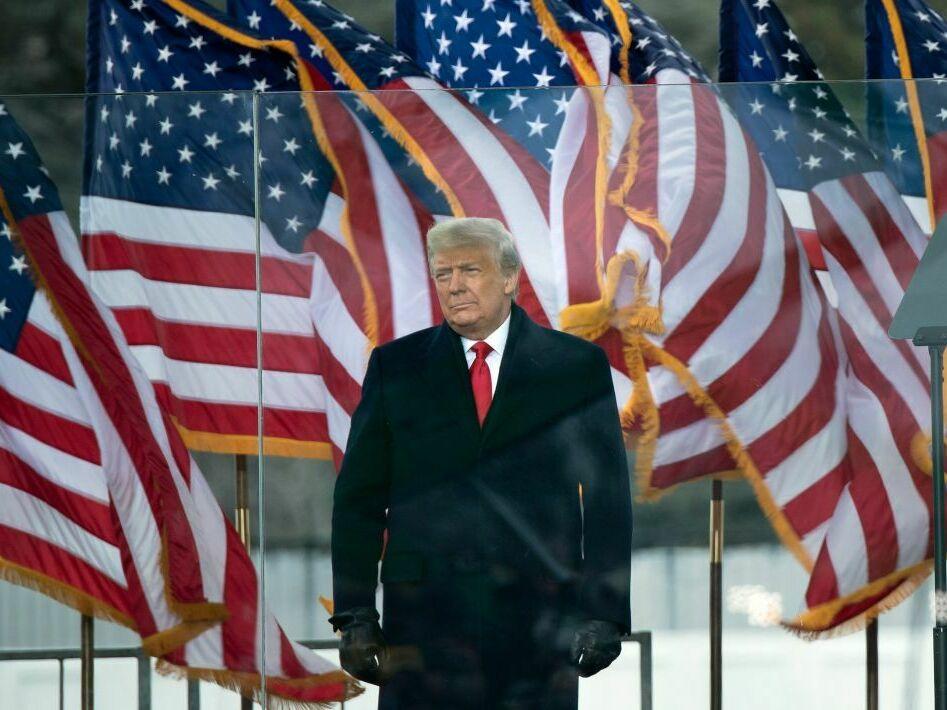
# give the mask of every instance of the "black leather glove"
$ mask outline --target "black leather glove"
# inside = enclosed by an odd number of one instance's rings
[[[342,632],[339,649],[341,667],[358,680],[377,685],[382,685],[382,669],[387,653],[387,645],[378,621],[380,615],[374,608],[359,607],[336,614],[329,618],[334,630]]]
[[[583,677],[590,677],[610,665],[619,655],[621,650],[620,633],[619,627],[612,622],[593,620],[584,622],[576,631],[573,640],[570,653],[571,662],[578,668],[579,675]]]

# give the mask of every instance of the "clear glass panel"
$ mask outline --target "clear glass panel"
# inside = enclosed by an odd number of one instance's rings
[[[73,250],[173,425],[152,447],[107,360],[106,330],[90,331],[67,299],[33,336],[44,343],[81,343],[72,354],[2,343],[2,496],[29,495],[45,504],[17,523],[4,503],[3,530],[33,529],[35,542],[0,541],[0,565],[14,582],[0,586],[0,680],[15,701],[78,704],[79,613],[32,589],[75,601],[41,551],[70,550],[47,516],[79,516],[75,535],[99,534],[132,508],[120,478],[157,457],[182,475],[153,474],[149,513],[189,523],[166,531],[204,565],[177,556],[168,568],[182,598],[197,601],[180,570],[192,569],[206,601],[227,601],[232,617],[169,660],[256,675],[264,662],[273,695],[342,693],[330,613],[375,606],[391,650],[386,669],[423,684],[439,678],[468,695],[529,692],[527,668],[503,662],[513,656],[562,663],[581,621],[616,620],[630,579],[632,630],[654,634],[653,689],[658,708],[706,702],[709,475],[723,475],[726,506],[723,595],[725,697],[730,704],[753,694],[842,707],[864,691],[862,634],[807,645],[776,626],[781,620],[804,632],[851,627],[876,600],[856,596],[868,581],[884,594],[918,591],[881,618],[883,703],[917,705],[930,695],[930,583],[923,581],[929,511],[927,355],[888,340],[885,331],[939,212],[941,81],[636,86],[628,89],[501,89],[293,93],[195,92],[3,99],[3,106],[36,145],[48,177],[9,123],[0,136],[0,185],[27,246],[37,247],[36,218],[54,186],[79,245]],[[491,380],[491,410],[481,430],[460,339],[444,326],[438,285],[429,275],[426,235],[432,224],[459,215],[499,218],[509,228],[522,260],[516,317]],[[96,662],[97,705],[123,708],[139,689],[138,634],[118,623],[95,621],[95,647],[125,656]],[[614,431],[595,417],[596,373],[573,340],[524,341],[524,317],[597,343],[611,364],[609,401],[624,428],[627,464],[601,455]],[[641,691],[644,648],[632,636],[612,666],[577,684],[580,708],[618,708]],[[49,252],[24,253],[0,238],[0,329],[12,321],[15,278],[36,271],[58,299],[70,292],[50,271]],[[153,706],[185,706],[188,684],[156,674],[147,660]],[[118,542],[88,560],[132,584]],[[139,582],[159,596],[160,556],[137,552]],[[25,440],[23,411],[57,412],[61,423]],[[194,689],[208,705],[237,708],[238,696],[209,682]],[[440,290],[447,301],[477,292],[472,270]],[[622,540],[626,481],[635,524],[630,568]],[[36,481],[82,489],[52,496],[12,460],[26,455]],[[140,609],[112,588],[112,602],[146,628]],[[373,707],[379,690],[365,683],[349,707]],[[220,511],[248,535],[249,558],[236,532],[226,539]],[[94,500],[99,491],[105,507],[70,508],[70,494]],[[457,349],[431,354],[439,331]],[[402,339],[369,365],[373,347]],[[679,683],[684,661],[696,681]],[[599,164],[599,131],[610,148]],[[367,399],[354,436],[352,414]],[[71,452],[83,440],[97,453]]]

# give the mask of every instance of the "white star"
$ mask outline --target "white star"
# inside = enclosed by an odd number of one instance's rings
[[[853,138],[856,134],[856,130],[852,127],[846,124],[843,128],[844,132],[848,138]]]
[[[819,107],[814,107],[813,112],[814,116],[818,119],[823,119],[827,116],[827,112]]]
[[[144,0],[133,0],[130,6],[132,10],[138,11],[142,11],[144,8]]]
[[[750,57],[752,64],[753,68],[761,66],[763,61],[763,57],[761,56],[754,50]]]
[[[149,157],[153,147],[150,143],[146,137],[139,145],[141,157]]]
[[[600,22],[605,20],[605,8],[600,7],[593,10],[593,15],[595,20]]]
[[[454,72],[453,81],[456,82],[462,80],[464,75],[469,68],[463,65],[460,58],[458,56],[456,63],[450,67]]]
[[[251,14],[247,16],[247,21],[250,28],[254,29],[258,29],[263,16],[258,15],[255,10]]]
[[[184,147],[177,150],[179,154],[179,162],[185,162],[190,163],[194,153],[185,143]]]
[[[900,144],[897,144],[892,150],[892,157],[895,162],[901,162],[901,161],[906,150],[902,148]]]
[[[116,150],[121,141],[118,136],[117,132],[113,132],[109,138],[109,144],[110,150]]]
[[[143,32],[147,35],[153,35],[157,28],[157,21],[153,20],[144,22],[144,27]]]
[[[297,233],[299,228],[302,223],[298,219],[295,214],[292,218],[286,219],[287,225],[287,229]]]
[[[158,179],[158,184],[169,184],[171,173],[167,170],[165,166],[162,166],[160,170],[156,171],[157,181]]]
[[[335,29],[346,30],[351,26],[349,21],[345,20],[341,20],[333,23],[331,27]]]
[[[43,199],[43,195],[41,193],[41,187],[42,186],[38,185],[33,187],[27,186],[27,192],[22,196],[25,198],[30,200],[31,204],[34,204],[37,200]]]
[[[940,51],[939,42],[932,40],[928,40],[923,43],[925,48],[930,52]]]
[[[942,107],[938,113],[937,116],[942,121],[944,121],[947,117],[947,108],[943,107]]]
[[[788,40],[794,42],[798,42],[798,39],[794,32],[790,29],[785,31],[784,32],[785,37],[786,36]]]
[[[309,44],[310,54],[311,57],[323,57],[323,48],[315,44]]]
[[[150,93],[145,96],[146,107],[154,107],[159,97],[155,93]]]
[[[238,133],[249,136],[253,134],[253,129],[252,120],[248,119],[249,120],[238,122]]]
[[[817,157],[810,154],[810,155],[807,161],[804,162],[805,166],[812,170],[818,167],[821,167],[821,157]]]
[[[216,150],[218,146],[222,143],[222,139],[219,138],[217,131],[209,134],[205,134],[205,139],[204,146]]]
[[[380,70],[378,74],[387,78],[393,78],[396,70],[393,64]]]
[[[522,106],[526,101],[528,96],[524,96],[519,89],[516,89],[515,94],[507,94],[506,97],[510,102],[509,110],[511,111],[517,109],[523,110]]]
[[[794,52],[790,49],[786,49],[788,50],[780,56],[784,57],[788,62],[798,61],[800,56],[798,53]]]
[[[294,156],[296,151],[300,149],[300,147],[297,142],[295,138],[290,138],[292,139],[282,141],[284,142],[283,152],[288,152]]]
[[[225,168],[225,172],[228,177],[233,180],[240,176],[240,172],[236,170],[236,166],[232,163],[229,167]]]
[[[103,106],[100,111],[101,122],[104,123],[106,122],[110,114],[109,109],[105,106]]]
[[[477,105],[480,99],[484,94],[484,92],[480,91],[475,86],[475,88],[467,92],[468,100],[471,104]]]
[[[491,78],[490,85],[498,84],[503,85],[505,76],[510,72],[503,69],[500,61],[494,69],[487,68]]]
[[[275,199],[278,203],[281,198],[285,193],[278,182],[275,186],[268,186],[268,197]]]
[[[133,128],[136,122],[137,122],[137,118],[136,114],[131,110],[125,117],[125,128]]]
[[[780,125],[778,128],[772,131],[774,135],[774,140],[778,142],[785,142],[788,132]]]
[[[820,87],[816,87],[814,90],[814,93],[817,99],[821,100],[827,98],[828,95],[826,91]]]
[[[752,5],[760,11],[770,6],[770,0],[757,0]]]
[[[253,90],[257,91],[262,93],[268,91],[269,85],[266,76],[258,80],[254,80],[253,85]]]
[[[780,80],[784,82],[794,82],[798,80],[798,75],[788,72],[786,72]]]
[[[526,122],[530,129],[529,136],[537,135],[542,136],[543,130],[550,124],[542,122],[541,115],[537,114],[535,121],[528,121]]]
[[[26,259],[25,255],[19,257],[13,256],[11,266],[10,264],[9,270],[14,271],[19,275],[22,275],[23,271],[27,269]]]
[[[435,40],[438,45],[438,54],[443,55],[448,53],[450,45],[452,44],[452,40],[448,39],[445,32],[442,30],[440,37]]]
[[[6,305],[6,299],[0,299],[0,320],[3,320],[7,314],[11,312],[11,308]]]
[[[537,88],[549,88],[551,80],[555,77],[552,75],[547,73],[547,69],[545,65],[539,74],[532,74],[537,81]]]
[[[496,21],[499,27],[498,32],[498,38],[507,35],[512,39],[512,31],[517,23],[511,20],[511,16],[508,12],[505,19]]]
[[[204,190],[216,190],[219,183],[220,179],[216,178],[213,173],[209,173],[206,177],[201,178],[204,184]]]
[[[202,116],[206,111],[203,107],[201,102],[198,101],[192,104],[189,104],[188,109],[188,117],[192,117],[196,118],[200,120]]]
[[[131,46],[131,42],[128,40],[127,36],[123,36],[121,40],[121,46],[120,50],[122,54],[127,53]]]
[[[233,105],[238,96],[232,92],[227,92],[222,95],[220,101]]]
[[[764,106],[758,99],[754,99],[754,101],[748,105],[751,109],[751,115],[761,114]]]
[[[126,159],[121,166],[122,176],[124,178],[128,178],[133,170],[133,167]]]
[[[854,161],[855,156],[855,152],[847,148],[842,148],[841,153],[844,161]]]
[[[474,18],[470,17],[466,9],[461,13],[463,14],[453,16],[456,26],[455,32],[464,32],[468,30],[469,26],[474,20]]]
[[[26,154],[22,147],[24,143],[19,142],[17,143],[8,143],[8,148],[5,152],[5,154],[10,155],[13,160],[15,160],[21,155]]]
[[[12,231],[9,226],[9,225],[4,222],[0,228],[0,235],[7,237],[8,241],[12,241]]]
[[[266,109],[266,120],[271,120],[275,122],[279,122],[283,115],[279,110],[280,109],[276,106]]]
[[[654,62],[652,62],[644,69],[643,74],[644,76],[649,77],[654,73],[657,68],[657,64]]]
[[[173,82],[172,89],[180,90],[183,91],[188,83],[191,83],[184,77],[186,76],[182,73],[177,76],[173,77]]]
[[[561,114],[559,113],[563,113],[567,110],[569,101],[566,97],[566,94],[562,94],[559,98],[553,101],[557,107],[555,116]]]
[[[185,28],[189,25],[190,21],[186,16],[182,15],[177,15],[175,27]]]
[[[917,11],[915,14],[918,20],[922,22],[930,22],[930,18],[928,14],[922,11]]]
[[[492,10],[495,11],[495,7],[494,7],[496,0],[483,0],[483,5],[480,12],[484,12],[488,10]]]
[[[637,40],[636,45],[636,49],[641,50],[645,48],[650,45],[651,41],[651,37],[645,36]]]
[[[809,135],[813,142],[818,143],[824,139],[825,135],[824,133],[817,130],[818,129],[814,129],[806,135]]]
[[[366,42],[362,43],[356,44],[355,51],[361,53],[366,53],[371,52],[373,48],[371,42]]]
[[[105,67],[106,65],[106,72],[110,74],[111,74],[114,68],[114,62],[110,57],[106,59]]]
[[[478,40],[470,43],[473,50],[472,56],[471,58],[473,59],[479,56],[486,59],[485,53],[492,45],[484,42],[484,36],[482,33]]]
[[[311,188],[314,183],[317,182],[317,178],[314,175],[312,170],[305,173],[301,173],[301,179],[300,184],[304,185],[308,188]]]
[[[424,22],[424,27],[428,29],[433,28],[433,23],[436,18],[436,14],[431,11],[430,5],[428,5],[425,11],[421,15]]]
[[[763,23],[761,24],[757,24],[755,30],[755,34],[758,38],[768,33],[768,23]]]
[[[158,56],[158,61],[168,62],[173,53],[170,49],[168,45],[163,48],[159,49]]]
[[[248,52],[242,55],[239,55],[238,61],[238,65],[249,67],[255,61],[256,61],[251,52]]]
[[[902,97],[896,101],[896,112],[901,113],[907,113],[908,106],[908,102]]]
[[[426,64],[427,67],[430,74],[436,77],[439,76],[439,72],[441,67],[441,63],[437,61],[436,57],[432,57]]]
[[[221,71],[216,60],[209,63],[205,63],[204,66],[203,73],[211,75],[214,78],[216,78],[216,74]]]
[[[109,26],[115,26],[118,20],[118,16],[114,9],[110,10]]]
[[[132,75],[133,73],[132,79],[137,81],[141,81],[140,80],[144,72],[140,62],[132,67]]]
[[[518,7],[521,13],[521,15],[525,15],[531,11],[530,4],[530,0],[513,0]]]
[[[490,121],[494,124],[498,124],[502,121],[501,117],[496,116],[495,109],[491,109],[488,117]]]
[[[529,63],[531,55],[537,51],[537,50],[530,48],[527,40],[524,40],[523,46],[519,47],[514,46],[513,48],[517,55],[516,63],[523,61]]]

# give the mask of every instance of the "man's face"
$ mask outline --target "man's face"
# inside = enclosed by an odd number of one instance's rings
[[[516,274],[507,275],[503,274],[491,249],[487,246],[447,248],[435,255],[432,265],[432,272],[440,305],[445,319],[455,332],[471,339],[483,339],[495,330],[505,319],[509,313],[516,282]]]

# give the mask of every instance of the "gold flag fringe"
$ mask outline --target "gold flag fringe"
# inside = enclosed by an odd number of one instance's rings
[[[274,693],[272,689],[267,687],[267,708],[278,710],[311,710],[315,708],[334,708],[338,703],[352,700],[364,692],[362,685],[342,670],[314,676],[296,679],[267,676],[267,684],[274,682],[284,686],[303,689],[342,683],[344,687],[343,697],[327,701],[305,701],[288,698]],[[197,680],[211,682],[240,694],[262,704],[263,696],[261,676],[256,673],[180,666],[159,658],[155,669],[162,675],[181,680]]]
[[[861,631],[874,619],[897,606],[921,586],[933,569],[933,561],[929,559],[914,566],[898,571],[872,582],[853,593],[807,610],[790,622],[783,622],[782,626],[797,636],[808,641],[830,639]],[[879,593],[893,584],[899,584],[896,588],[869,608],[857,616],[831,628],[826,628],[844,606],[856,603]]]

